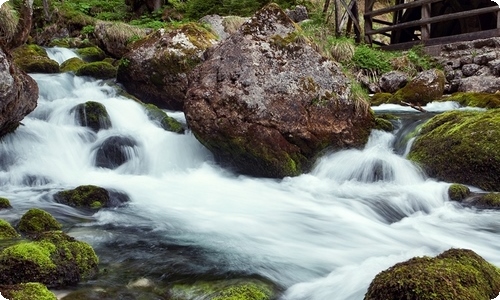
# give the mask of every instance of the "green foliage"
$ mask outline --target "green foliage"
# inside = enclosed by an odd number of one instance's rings
[[[277,3],[282,8],[287,8],[296,4],[296,0],[280,0],[276,1],[262,0],[187,0],[183,7],[185,13],[188,18],[197,19],[210,14],[245,16],[250,16],[265,5],[271,2]]]
[[[125,1],[119,0],[102,1],[98,0],[68,0],[60,3],[56,2],[54,4],[59,6],[63,9],[68,12],[73,12],[73,14],[81,14],[92,17],[102,20],[117,21],[122,21],[128,19],[130,16],[127,5],[126,6]]]
[[[90,34],[94,33],[95,29],[96,28],[92,25],[86,25],[88,26],[84,26],[81,31],[82,34]]]
[[[379,75],[391,71],[392,69],[390,61],[393,56],[393,54],[389,52],[383,51],[379,49],[371,47],[367,45],[361,45],[356,48],[352,60],[354,66],[360,69],[368,70],[373,73]]]

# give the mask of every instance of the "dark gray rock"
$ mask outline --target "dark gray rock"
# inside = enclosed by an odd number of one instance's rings
[[[408,82],[408,76],[406,73],[399,71],[392,71],[382,75],[379,80],[379,85],[382,91],[384,92],[393,93],[405,86]]]

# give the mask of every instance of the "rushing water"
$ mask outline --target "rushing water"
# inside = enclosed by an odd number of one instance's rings
[[[427,178],[417,167],[404,158],[408,144],[399,135],[423,122],[420,115],[399,107],[380,107],[379,110],[399,111],[404,121],[396,133],[374,131],[365,149],[341,151],[324,155],[309,174],[280,180],[256,178],[238,175],[218,167],[210,153],[188,132],[182,135],[164,131],[148,119],[141,105],[118,95],[114,88],[103,82],[66,73],[51,75],[31,74],[41,87],[37,109],[23,120],[23,125],[13,134],[7,136],[0,142],[0,196],[9,198],[14,209],[0,212],[0,217],[14,223],[28,208],[37,207],[50,211],[62,224],[69,234],[92,245],[100,257],[102,268],[117,268],[123,273],[117,278],[103,276],[83,286],[125,285],[128,281],[140,278],[166,282],[181,277],[226,276],[230,274],[250,275],[270,279],[282,288],[281,300],[361,300],[370,282],[377,273],[399,262],[418,255],[435,255],[452,247],[472,249],[492,263],[500,265],[499,255],[500,211],[465,208],[447,200],[448,183]],[[127,193],[131,201],[124,207],[101,210],[97,213],[75,209],[53,202],[52,195],[58,191],[86,184],[92,184]],[[97,145],[109,136],[130,136],[139,145],[130,154],[130,161],[114,170],[94,167]],[[95,133],[76,124],[72,107],[89,100],[101,102],[111,116],[112,128]],[[74,54],[49,48],[49,54],[60,62]],[[456,108],[453,103],[427,106],[428,110],[436,112]],[[184,122],[182,113],[171,112],[172,116]]]

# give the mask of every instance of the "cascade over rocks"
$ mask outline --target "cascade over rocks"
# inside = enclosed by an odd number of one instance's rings
[[[184,24],[181,28],[170,31],[161,29],[142,40],[133,44],[130,51],[124,56],[118,69],[117,80],[122,83],[128,92],[145,102],[154,104],[161,108],[176,110],[182,110],[188,83],[187,74],[192,70],[194,66],[202,61],[205,50],[215,44],[216,40],[215,35],[204,28],[193,23]]]
[[[374,124],[373,114],[365,103],[352,98],[348,79],[341,71],[337,64],[321,56],[301,33],[299,29],[277,5],[270,4],[259,11],[235,33],[209,51],[208,58],[192,71],[184,108],[188,124],[199,141],[212,151],[221,164],[233,167],[239,172],[256,176],[278,177],[299,175],[310,168],[318,154],[328,147],[339,149],[364,145]]]
[[[18,127],[20,121],[28,114],[35,109],[37,103],[38,93],[38,87],[36,83],[32,78],[15,66],[8,55],[0,48],[0,137],[14,130]]]
[[[105,139],[96,149],[95,165],[99,167],[111,169],[115,169],[127,162],[136,151],[136,147],[137,145],[136,141],[131,138],[124,136],[112,136]]]

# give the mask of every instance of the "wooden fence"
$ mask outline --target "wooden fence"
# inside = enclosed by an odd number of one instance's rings
[[[500,36],[500,8],[490,0],[475,0],[471,1],[449,0],[417,0],[413,1],[395,0],[395,5],[381,9],[373,10],[376,0],[365,0],[364,27],[365,42],[371,44],[378,44],[387,49],[405,49],[417,44],[434,45],[466,40],[470,40],[495,36]],[[374,39],[377,34],[385,38]],[[387,16],[391,16],[393,21],[387,21]],[[385,15],[385,19],[379,17]]]

